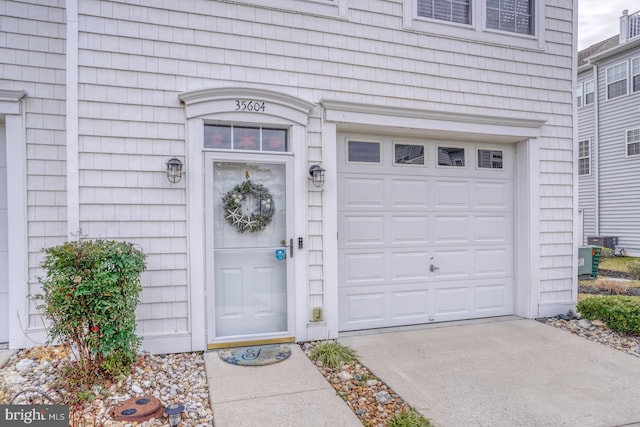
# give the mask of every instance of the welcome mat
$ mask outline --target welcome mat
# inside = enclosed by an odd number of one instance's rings
[[[268,345],[225,349],[219,351],[219,357],[225,362],[236,365],[251,366],[262,366],[276,363],[287,359],[291,354],[291,348],[286,345],[277,344],[273,345]]]

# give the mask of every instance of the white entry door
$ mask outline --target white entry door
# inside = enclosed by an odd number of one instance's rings
[[[290,255],[287,214],[288,194],[287,178],[290,174],[290,157],[283,160],[269,163],[213,160],[208,173],[209,212],[207,216],[213,236],[209,238],[212,243],[208,254],[209,271],[213,281],[214,304],[209,306],[213,311],[215,340],[243,339],[250,337],[276,336],[286,334],[289,328],[288,317],[289,310],[287,278],[291,269],[287,264],[287,259]]]

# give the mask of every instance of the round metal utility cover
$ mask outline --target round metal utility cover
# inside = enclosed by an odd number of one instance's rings
[[[152,418],[158,419],[162,417],[163,412],[163,408],[160,401],[156,398],[152,396],[143,396],[141,397],[131,398],[114,407],[113,412],[114,419],[118,421],[122,421],[139,422],[146,421]]]

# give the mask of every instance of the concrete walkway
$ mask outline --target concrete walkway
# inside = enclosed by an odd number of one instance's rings
[[[297,345],[291,345],[292,353],[287,360],[271,365],[257,367],[232,365],[222,361],[216,351],[204,353],[206,371],[209,384],[209,393],[216,427],[255,426],[346,426],[362,427],[361,423],[318,370]]]
[[[452,427],[465,426],[536,426],[595,426],[640,426],[640,359],[532,320],[519,319],[498,322],[470,324],[399,332],[343,337],[339,341],[356,349],[362,363],[437,426]]]

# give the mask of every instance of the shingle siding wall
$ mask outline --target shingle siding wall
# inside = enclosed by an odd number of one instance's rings
[[[544,52],[435,36],[402,28],[402,1],[378,0],[351,3],[347,20],[244,5],[225,1],[194,0],[174,2],[145,2],[83,0],[79,2],[79,106],[80,224],[87,236],[126,239],[140,244],[149,257],[138,321],[140,331],[147,335],[187,331],[188,325],[186,226],[186,179],[171,186],[162,172],[167,158],[186,155],[184,111],[177,94],[207,87],[232,86],[265,87],[317,103],[322,98],[366,104],[415,108],[447,112],[546,120],[539,138],[533,143],[539,148],[541,241],[541,302],[572,301],[572,184],[573,180],[572,103],[572,0],[547,0]],[[29,201],[31,266],[39,249],[66,236],[64,200],[64,2],[50,2],[56,7],[43,7],[52,14],[42,27],[27,25],[47,34],[30,38],[15,26],[2,41],[3,52],[14,52],[16,67],[3,66],[3,77],[16,80],[29,92],[28,111]],[[322,263],[322,193],[309,192],[309,306],[320,305],[324,291]],[[307,154],[309,162],[321,161],[321,112],[313,112],[307,131]],[[40,20],[41,7],[18,2],[1,2],[5,15]],[[60,105],[47,105],[48,114],[39,113],[45,101]],[[25,50],[43,53],[30,59]]]
[[[66,222],[66,211],[65,84],[65,37],[66,33],[64,0],[42,0],[38,1],[0,1],[0,88],[27,91],[27,97],[23,100],[26,120],[27,200],[29,281],[27,294],[35,294],[41,291],[36,277],[41,274],[38,267],[42,259],[41,249],[62,243],[67,235]],[[27,328],[41,328],[42,324],[31,301]]]

